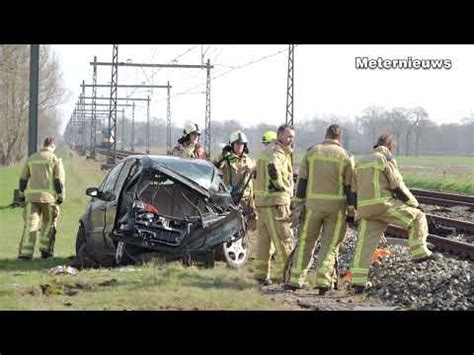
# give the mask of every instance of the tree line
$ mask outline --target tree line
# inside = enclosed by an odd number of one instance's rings
[[[462,155],[474,155],[474,116],[461,118],[458,123],[438,124],[429,119],[429,113],[422,107],[410,108],[396,108],[389,110],[382,107],[375,106],[366,108],[361,115],[354,118],[331,116],[320,117],[316,116],[308,120],[296,122],[295,127],[296,134],[295,153],[304,153],[310,146],[323,141],[326,129],[331,123],[340,123],[344,128],[343,146],[356,154],[362,154],[370,152],[380,134],[388,132],[394,135],[398,141],[396,155],[439,155],[443,154]],[[279,124],[260,123],[252,126],[245,126],[236,120],[219,120],[215,117],[212,122],[212,151],[217,153],[228,140],[230,135],[233,131],[240,130],[244,132],[248,138],[250,151],[261,151],[261,139],[264,132],[268,130],[277,130]],[[166,123],[164,119],[152,118],[150,125],[150,146],[166,147]],[[146,127],[144,122],[137,122],[135,126],[135,138],[138,145],[144,146],[145,142]],[[172,145],[174,146],[182,133],[182,128],[172,124]],[[125,147],[129,146],[130,140],[130,121],[125,118]]]

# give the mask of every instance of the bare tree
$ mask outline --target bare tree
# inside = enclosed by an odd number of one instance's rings
[[[399,108],[393,108],[387,115],[388,120],[391,133],[395,136],[397,142],[396,153],[398,156],[400,153],[401,138],[404,132],[406,132],[407,127],[408,123],[407,115],[408,109],[397,107]]]
[[[29,56],[26,50],[26,46],[0,46],[0,61],[2,64],[2,70],[0,74],[2,111],[0,118],[1,135],[0,160],[2,164],[11,164],[24,156],[26,151],[20,147],[25,147],[26,113],[28,108],[27,104],[28,85],[27,87],[28,71],[27,63]]]
[[[414,115],[413,128],[415,136],[415,147],[414,152],[416,156],[417,154],[418,156],[420,139],[423,132],[424,128],[430,124],[430,122],[428,119],[429,116],[425,109],[421,107],[417,107],[411,111]]]
[[[29,97],[29,45],[1,45],[0,50],[0,157],[0,163],[10,165],[22,159],[26,153],[27,128]],[[66,94],[61,79],[59,64],[48,46],[41,46],[40,59],[40,78],[38,115],[39,139],[47,135],[58,134],[59,120],[56,110],[57,105],[61,103]]]
[[[364,115],[358,119],[365,132],[368,132],[370,135],[371,142],[375,142],[377,138],[378,134],[380,134],[380,128],[383,124],[383,122],[386,116],[386,111],[383,107],[377,106],[372,106],[367,108],[363,111]]]

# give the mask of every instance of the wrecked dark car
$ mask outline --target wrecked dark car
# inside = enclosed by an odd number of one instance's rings
[[[85,193],[92,197],[81,219],[76,241],[76,257],[73,264],[80,267],[109,266],[147,261],[154,257],[159,257],[165,260],[182,260],[187,263],[201,263],[207,266],[213,266],[216,259],[226,261],[231,267],[240,267],[248,260],[248,243],[245,234],[245,221],[240,207],[235,205],[230,194],[219,177],[217,169],[209,162],[202,160],[193,160],[176,157],[164,156],[136,155],[124,159],[111,169],[99,187],[88,188]]]

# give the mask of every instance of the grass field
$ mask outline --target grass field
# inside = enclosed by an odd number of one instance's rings
[[[397,159],[401,171],[408,186],[433,190],[462,193],[467,194],[474,195],[474,157],[470,156],[428,156],[408,157],[402,156]]]
[[[410,187],[427,189],[440,191],[460,193],[474,195],[474,156],[400,156],[395,158],[404,177],[406,184]],[[302,155],[297,155],[294,160],[296,164],[300,163],[303,157]]]
[[[195,267],[185,267],[178,263],[163,265],[151,263],[130,268],[100,269],[82,270],[77,276],[69,275],[50,275],[47,270],[58,265],[68,265],[74,253],[75,238],[79,219],[89,198],[83,193],[88,186],[97,186],[103,176],[98,163],[88,161],[65,150],[58,149],[58,155],[62,156],[67,176],[66,183],[66,200],[62,205],[54,258],[43,260],[38,258],[38,250],[33,261],[17,261],[18,245],[23,227],[22,208],[9,208],[13,194],[13,189],[17,188],[20,166],[0,168],[0,309],[21,309],[25,310],[50,309],[125,309],[129,310],[146,309],[283,309],[280,305],[261,295],[258,284],[253,280],[251,265],[239,270],[231,269],[219,261],[214,269],[199,269]]]

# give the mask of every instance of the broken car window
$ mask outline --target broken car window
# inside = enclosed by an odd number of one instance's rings
[[[205,162],[194,162],[191,164],[187,160],[165,159],[161,158],[160,164],[164,167],[177,173],[195,182],[204,188],[208,190],[211,185],[215,172],[214,168],[209,164]]]

